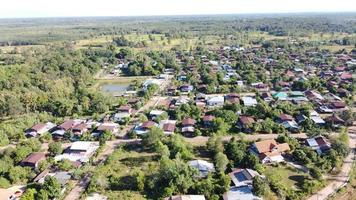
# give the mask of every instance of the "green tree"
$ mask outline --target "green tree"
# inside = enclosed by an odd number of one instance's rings
[[[35,200],[35,197],[36,193],[37,193],[35,189],[31,188],[29,189],[27,189],[25,193],[21,196],[21,200]]]
[[[267,195],[270,191],[270,186],[269,188],[268,182],[259,176],[255,176],[253,179],[253,185],[252,183],[253,188],[253,192],[258,196],[263,197]]]
[[[62,148],[62,144],[59,142],[52,142],[54,143],[50,143],[48,147],[48,150],[51,156],[55,156],[61,154],[63,150]]]
[[[216,170],[221,173],[224,173],[226,169],[226,167],[229,162],[228,158],[227,157],[224,153],[220,152],[218,152],[215,156],[215,162]]]
[[[61,186],[57,179],[54,177],[50,176],[46,176],[43,184],[42,187],[43,190],[47,191],[49,199],[50,198],[58,198],[60,195],[61,190]]]

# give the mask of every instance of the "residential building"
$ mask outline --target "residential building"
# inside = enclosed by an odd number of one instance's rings
[[[197,169],[200,173],[199,177],[205,177],[210,173],[215,171],[214,164],[212,163],[210,163],[204,160],[191,160],[193,161],[189,161],[188,164],[191,167]]]
[[[250,152],[256,154],[260,159],[263,164],[267,163],[282,162],[284,161],[282,154],[289,151],[290,149],[289,145],[286,143],[279,144],[273,139],[268,139],[270,140],[265,140],[257,142],[251,145],[250,150]]]
[[[32,153],[23,160],[21,162],[21,166],[35,168],[37,168],[39,163],[44,160],[46,160],[46,154],[41,152],[36,152],[38,153]]]

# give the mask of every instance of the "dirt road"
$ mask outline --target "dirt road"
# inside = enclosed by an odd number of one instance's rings
[[[250,141],[254,141],[259,139],[263,140],[270,139],[276,139],[278,136],[278,134],[258,134],[254,135],[245,135],[244,134],[243,139]],[[205,145],[209,138],[210,137],[204,136],[196,136],[198,137],[190,138],[185,138],[185,140],[195,146],[198,146]],[[305,133],[301,133],[299,134],[291,134],[292,137],[299,138],[303,138],[303,139],[307,138],[307,135]],[[228,141],[234,136],[223,136],[222,139],[224,141]],[[240,139],[238,138],[240,137],[236,136],[237,139]]]
[[[356,122],[354,122],[353,126],[349,127],[348,130],[350,141],[349,146],[351,150],[349,154],[344,161],[344,163],[339,174],[335,176],[331,176],[329,177],[330,181],[327,186],[310,197],[309,196],[308,200],[324,200],[328,199],[329,196],[333,194],[340,188],[344,186],[348,182],[349,178],[349,174],[352,168],[353,164],[355,160],[355,155],[356,133]]]

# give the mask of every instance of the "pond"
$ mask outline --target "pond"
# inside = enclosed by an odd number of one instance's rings
[[[125,91],[129,90],[130,86],[129,84],[121,83],[106,83],[102,85],[101,84],[100,89],[101,91],[106,93],[117,94],[121,94],[125,93]]]

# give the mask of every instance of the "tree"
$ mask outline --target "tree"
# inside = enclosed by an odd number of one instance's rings
[[[309,169],[309,172],[312,177],[318,180],[320,180],[324,177],[323,176],[319,168],[313,167]]]
[[[253,192],[258,196],[262,197],[266,195],[270,192],[270,188],[267,181],[263,179],[263,178],[259,176],[255,176],[253,179],[253,183],[252,184],[253,188]]]
[[[55,156],[61,154],[63,150],[62,148],[62,144],[59,142],[53,142],[55,143],[50,143],[48,147],[48,150],[51,156]]]
[[[107,142],[105,141],[111,140],[113,136],[112,132],[108,130],[104,130],[102,134],[100,135],[99,142],[101,146],[105,144]]]
[[[60,170],[65,171],[67,171],[73,168],[73,165],[71,161],[67,159],[63,159],[63,160],[57,162],[56,164]]]
[[[157,142],[159,142],[164,135],[163,130],[157,127],[152,127],[150,131],[145,135],[142,138],[142,142],[143,146],[147,147],[148,148],[152,149]]]
[[[213,130],[215,133],[222,134],[222,135],[226,134],[229,129],[230,129],[230,125],[223,120],[223,119],[218,117],[213,120]]]
[[[30,168],[26,167],[15,166],[15,167],[10,168],[8,173],[9,179],[13,184],[20,183],[26,183],[28,180],[29,179],[33,177],[33,173]]]
[[[21,200],[35,200],[35,194],[37,193],[35,189],[31,188],[29,189],[27,189],[25,193],[21,196]]]
[[[215,162],[216,170],[220,173],[224,173],[226,169],[226,167],[229,162],[229,160],[228,160],[226,155],[224,153],[220,152],[218,152],[215,156]]]
[[[164,157],[162,156],[168,157],[170,156],[170,152],[168,146],[164,144],[160,141],[157,141],[154,148],[157,153],[162,157]]]
[[[61,190],[61,185],[55,177],[50,176],[46,176],[43,184],[42,187],[43,190],[47,191],[49,199],[50,198],[58,198],[60,196]]]

